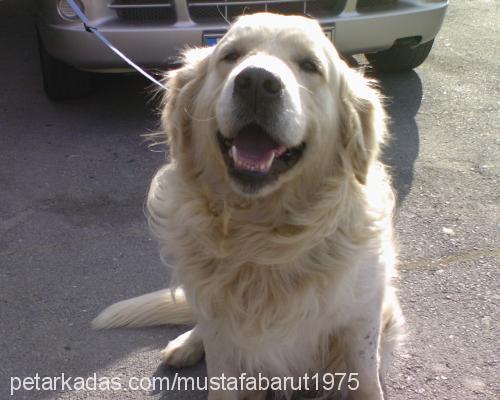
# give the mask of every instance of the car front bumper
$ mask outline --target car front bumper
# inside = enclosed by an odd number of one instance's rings
[[[356,0],[347,0],[344,10],[334,17],[319,19],[321,25],[334,26],[334,42],[340,53],[353,54],[374,52],[390,48],[396,40],[409,37],[418,37],[422,43],[432,40],[437,34],[442,24],[448,4],[448,0],[401,0],[391,5],[377,7],[361,12],[356,9]],[[204,45],[203,40],[204,34],[227,29],[227,25],[197,23],[192,20],[185,0],[175,0],[177,18],[175,23],[167,25],[159,23],[140,23],[122,20],[117,17],[113,10],[109,9],[106,1],[96,2],[84,0],[87,15],[94,26],[102,33],[119,49],[141,66],[152,68],[164,67],[176,64],[179,53],[183,48]],[[58,59],[80,69],[98,72],[120,72],[130,70],[126,64],[103,44],[91,33],[86,31],[80,21],[68,21],[61,18],[57,12],[54,0],[39,0],[37,26],[43,43],[48,52]]]

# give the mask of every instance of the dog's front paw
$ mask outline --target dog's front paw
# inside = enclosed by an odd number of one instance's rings
[[[181,335],[169,343],[166,348],[161,351],[161,357],[163,362],[170,367],[179,368],[192,366],[202,359],[204,352],[202,340],[192,330]]]

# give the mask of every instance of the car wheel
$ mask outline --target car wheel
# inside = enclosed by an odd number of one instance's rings
[[[37,31],[40,60],[44,89],[48,97],[53,100],[67,100],[82,97],[90,93],[92,89],[92,74],[77,69],[60,61],[47,52]]]
[[[375,53],[366,54],[367,59],[376,71],[385,72],[409,71],[417,67],[422,64],[430,53],[434,40],[415,46],[397,44],[387,50]]]

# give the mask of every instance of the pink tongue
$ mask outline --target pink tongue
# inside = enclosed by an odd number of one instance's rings
[[[238,133],[233,143],[237,150],[239,157],[248,161],[260,163],[269,161],[273,154],[273,150],[276,150],[281,147],[275,142],[262,130],[256,126],[248,126]]]

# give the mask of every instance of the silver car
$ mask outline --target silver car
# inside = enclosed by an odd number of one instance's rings
[[[350,55],[364,53],[375,69],[381,71],[399,71],[413,69],[422,63],[429,54],[434,40],[442,24],[449,0],[79,0],[75,1],[90,20],[91,26],[97,29],[135,62],[144,67],[154,69],[174,66],[180,51],[187,46],[214,45],[227,29],[229,23],[240,15],[264,11],[285,14],[306,15],[318,20],[341,54]],[[130,67],[98,40],[94,34],[86,30],[82,23],[65,0],[37,0],[37,27],[44,87],[50,98],[58,100],[80,96],[90,91],[93,73],[109,73],[130,72]]]

